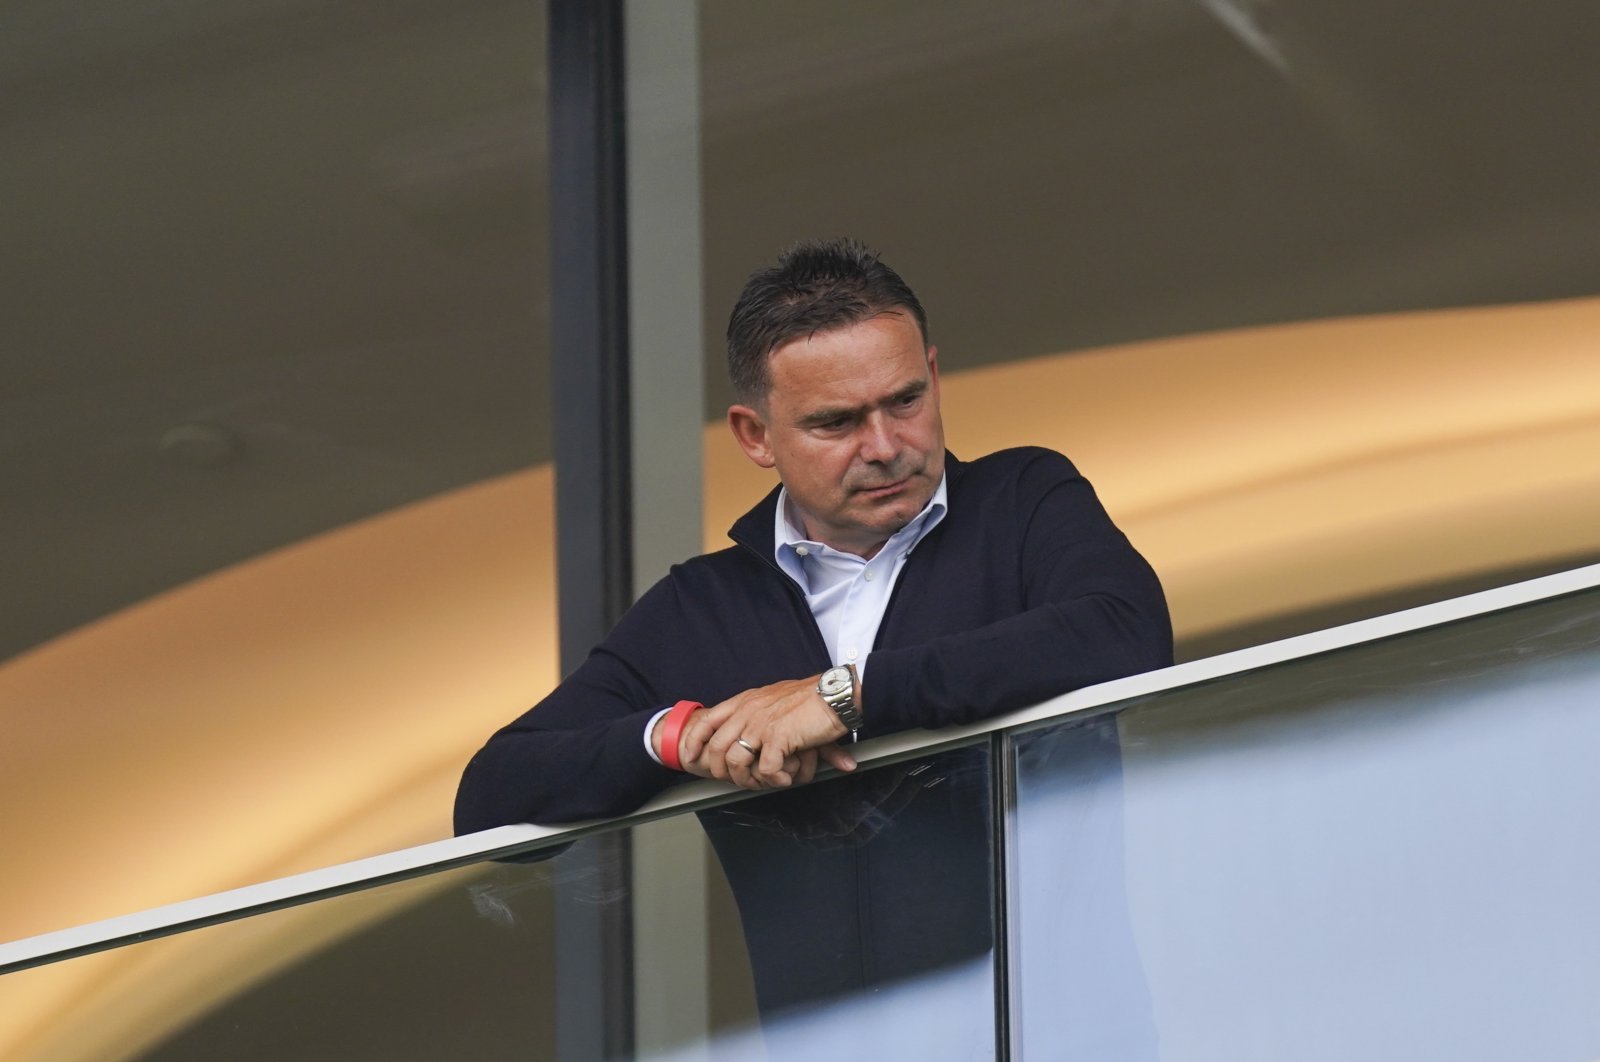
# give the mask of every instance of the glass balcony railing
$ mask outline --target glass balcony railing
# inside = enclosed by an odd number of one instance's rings
[[[790,793],[747,796],[707,782],[682,786],[628,819],[563,828],[510,827],[0,946],[0,1056],[17,1059],[745,1059],[818,1057],[1239,1060],[1316,1059],[1586,1060],[1600,1057],[1600,916],[1588,890],[1600,876],[1600,844],[1590,837],[1600,792],[1600,566],[1099,686],[970,729],[899,734],[861,746],[862,770]]]
[[[1593,830],[1600,797],[1600,594],[1591,590],[1156,693],[1098,718],[1064,718],[1013,733],[1016,782],[1011,919],[1017,955],[1012,1004],[1022,1054],[1027,1058],[1238,1060],[1586,1060],[1600,1057],[1600,910],[1591,891],[1600,879],[1600,843]]]

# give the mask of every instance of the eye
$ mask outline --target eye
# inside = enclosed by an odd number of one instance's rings
[[[848,415],[841,415],[824,420],[814,421],[808,425],[808,430],[819,433],[830,434],[836,434],[848,428],[853,419]]]

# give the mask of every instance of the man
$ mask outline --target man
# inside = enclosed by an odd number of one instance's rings
[[[777,470],[781,485],[734,525],[733,547],[680,564],[637,603],[589,658],[542,703],[493,736],[467,767],[456,802],[458,833],[519,821],[553,822],[626,813],[685,774],[720,778],[750,789],[786,790],[810,781],[822,762],[848,773],[856,767],[844,739],[972,721],[1086,685],[1170,664],[1171,629],[1157,577],[1106,516],[1089,485],[1063,456],[1041,449],[1012,449],[963,463],[944,451],[937,357],[918,298],[893,270],[857,242],[800,243],[748,281],[727,330],[729,367],[738,400],[727,415],[735,440],[753,462]],[[703,817],[741,905],[764,1013],[822,998],[847,983],[870,987],[985,950],[989,942],[986,783],[965,794],[955,783],[930,798],[931,781],[971,775],[958,756],[924,777],[921,766],[785,793]],[[860,917],[862,896],[894,901],[873,920]],[[944,920],[940,934],[915,931],[924,915]],[[796,920],[797,904],[827,915]]]

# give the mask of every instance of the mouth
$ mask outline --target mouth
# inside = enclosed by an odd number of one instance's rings
[[[902,491],[910,481],[909,478],[880,486],[859,488],[857,493],[869,498],[876,499],[890,497]]]

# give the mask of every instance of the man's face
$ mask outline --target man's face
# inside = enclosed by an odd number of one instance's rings
[[[942,477],[944,448],[935,348],[925,346],[914,318],[902,309],[794,341],[773,351],[768,360],[771,388],[760,408],[736,405],[729,410],[730,425],[742,448],[755,463],[778,471],[809,537],[840,550],[868,557],[926,506]]]

